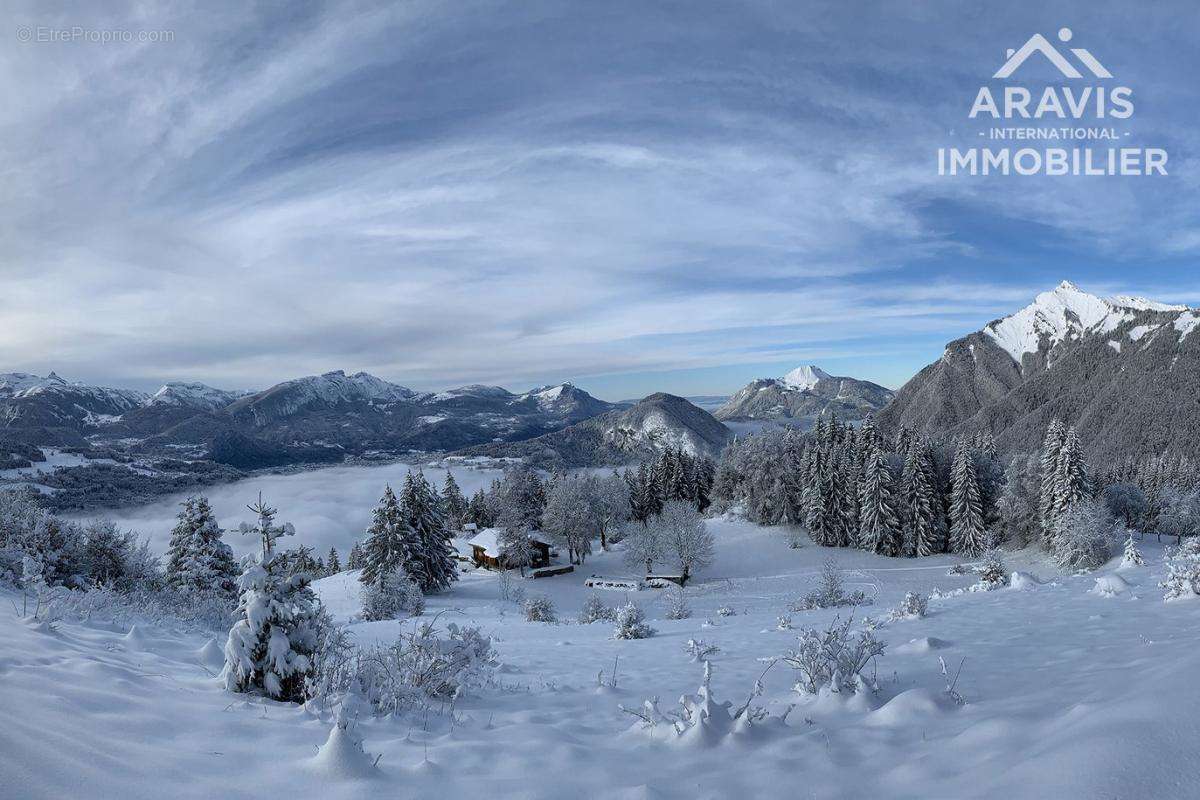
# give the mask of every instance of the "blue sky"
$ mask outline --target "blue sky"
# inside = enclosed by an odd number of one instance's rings
[[[1200,303],[1197,137],[1198,16],[1189,3],[670,3],[268,3],[197,7],[186,3],[68,4],[37,2],[9,9],[13,40],[0,50],[6,102],[0,112],[1,369],[59,373],[73,379],[148,387],[172,378],[246,389],[329,369],[365,370],[421,390],[483,381],[519,389],[568,379],[610,400],[664,390],[687,394],[723,393],[804,362],[897,387],[957,337],[1023,305],[1065,277],[1096,293],[1137,293],[1168,301]],[[1034,32],[1050,36],[1064,25],[1135,94],[1129,141],[1168,149],[1170,176],[1083,178],[937,176],[936,148],[976,143],[966,114],[979,86]],[[170,42],[20,42],[19,30],[71,28],[173,32]],[[1053,78],[1032,63],[1030,81]]]

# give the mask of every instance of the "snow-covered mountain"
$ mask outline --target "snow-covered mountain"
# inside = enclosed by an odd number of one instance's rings
[[[894,429],[902,425],[934,434],[984,429],[996,433],[999,446],[1010,451],[1035,451],[1051,418],[1057,417],[1075,425],[1090,453],[1097,458],[1173,451],[1200,454],[1200,414],[1196,413],[1196,394],[1200,381],[1200,336],[1191,335],[1200,321],[1200,311],[1132,296],[1099,297],[1065,281],[1020,310],[948,344],[942,356],[907,383],[878,417],[881,426]]]
[[[163,386],[149,398],[146,405],[163,405],[210,411],[220,410],[247,394],[248,392],[217,389],[201,383],[169,382]]]
[[[118,419],[121,415],[146,403],[149,395],[133,390],[100,387],[68,382],[52,372],[44,377],[22,373],[0,374],[0,426],[8,428],[56,428],[77,429],[108,424]]]
[[[523,441],[478,446],[461,451],[467,455],[480,455],[501,458],[523,458],[544,467],[581,467],[628,463],[648,458],[670,447],[678,448],[693,455],[717,456],[731,437],[730,431],[710,414],[681,397],[656,392],[628,408],[618,409],[539,437]]]
[[[755,380],[740,390],[713,413],[716,418],[725,421],[767,420],[809,422],[823,413],[835,413],[843,419],[856,420],[885,406],[894,396],[891,390],[868,381],[831,375],[815,365],[803,365],[789,372],[781,378],[764,378]]]
[[[473,385],[436,393],[420,393],[363,372],[352,374],[336,371],[289,380],[258,392],[228,391],[193,382],[169,382],[153,394],[70,383],[53,373],[45,377],[20,373],[0,375],[0,427],[6,441],[30,445],[99,445],[143,453],[171,453],[186,445],[191,453],[215,452],[240,466],[277,464],[297,460],[325,460],[368,451],[451,450],[485,442],[520,440],[535,437],[620,407],[601,401],[570,384],[542,387],[517,395],[501,387]]]

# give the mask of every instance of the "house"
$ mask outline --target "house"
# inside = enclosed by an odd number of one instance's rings
[[[467,542],[472,547],[474,561],[477,566],[495,570],[501,569],[503,560],[499,541],[501,530],[496,528],[485,528]],[[528,566],[535,568],[546,567],[550,562],[551,546],[539,532],[532,531],[527,534],[531,545],[532,557]]]

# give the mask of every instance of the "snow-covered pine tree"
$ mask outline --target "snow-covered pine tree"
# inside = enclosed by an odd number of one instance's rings
[[[412,527],[395,494],[389,485],[385,487],[383,495],[373,514],[372,525],[367,529],[364,544],[355,546],[358,556],[353,549],[350,557],[357,561],[361,572],[359,579],[364,585],[378,584],[389,573],[398,573],[406,575],[419,585],[426,583],[425,564],[421,555],[422,539]]]
[[[831,505],[827,496],[831,484],[830,467],[824,446],[818,445],[807,450],[807,474],[804,484],[803,504],[805,513],[804,521],[810,536],[816,544],[824,546],[836,546],[838,533],[833,524],[841,520],[830,520],[829,509]]]
[[[256,503],[247,506],[257,517],[256,523],[252,525],[244,522],[239,525],[239,532],[243,535],[253,535],[259,537],[262,545],[261,562],[265,564],[273,560],[275,541],[284,536],[291,536],[295,534],[295,530],[291,523],[276,525],[274,519],[277,510],[264,503],[260,492]]]
[[[1041,462],[1042,481],[1039,506],[1042,528],[1047,531],[1053,527],[1054,519],[1053,508],[1058,491],[1056,487],[1058,460],[1066,438],[1066,428],[1060,420],[1054,418],[1048,426],[1042,449]]]
[[[193,497],[186,500],[171,535],[166,572],[167,583],[172,586],[199,591],[215,591],[232,596],[236,592],[238,569],[230,547],[221,540],[222,533],[207,499],[203,497]]]
[[[326,559],[326,575],[333,575],[341,572],[341,563],[336,548],[331,547]]]
[[[1122,561],[1119,567],[1126,568],[1144,566],[1145,562],[1133,538],[1133,531],[1129,530],[1125,541]]]
[[[452,542],[453,536],[442,515],[437,497],[421,471],[407,473],[400,500],[401,507],[405,520],[415,533],[419,542],[418,557],[422,564],[422,573],[418,582],[424,592],[440,591],[448,588],[459,577]]]
[[[910,439],[904,468],[902,491],[906,513],[905,518],[905,555],[924,557],[945,551],[945,526],[940,500],[936,495],[933,483],[933,466],[927,443],[915,436]]]
[[[984,524],[975,458],[966,440],[960,440],[953,461],[951,480],[950,527],[950,549],[954,552],[975,556],[987,550],[987,536]]]
[[[491,527],[494,523],[484,491],[480,488],[472,497],[463,518],[464,523],[474,523],[479,530]]]
[[[348,554],[346,565],[347,570],[355,570],[361,568],[362,554],[362,550],[361,543],[355,542]]]
[[[877,443],[868,438],[869,445],[864,458],[863,480],[860,489],[860,523],[858,535],[859,548],[883,555],[896,556],[900,552],[902,532],[895,510],[896,506],[891,473],[886,458]]]
[[[460,530],[467,511],[468,504],[452,474],[447,470],[441,495],[444,514],[447,526],[452,530]]]
[[[290,576],[276,572],[277,566],[275,559],[259,555],[239,579],[240,598],[234,626],[230,630],[225,647],[225,666],[222,675],[226,689],[235,692],[260,691],[273,699],[289,702],[303,702],[306,698],[306,682],[313,672],[323,624],[323,608],[311,589],[308,575],[303,573]]]
[[[239,578],[239,605],[224,649],[225,663],[222,677],[227,690],[238,692],[260,691],[274,699],[290,702],[303,702],[306,698],[306,684],[315,667],[315,656],[320,646],[321,631],[329,625],[328,618],[311,588],[309,575],[303,573],[285,575],[284,560],[274,553],[274,541],[295,531],[290,524],[274,525],[275,510],[264,503],[260,495],[257,504],[248,507],[258,515],[256,526],[241,525],[242,532],[256,532],[262,537],[263,549]]]
[[[386,486],[371,519],[371,527],[366,530],[366,538],[362,544],[354,547],[358,549],[359,581],[366,585],[377,583],[392,572],[403,573],[419,585],[426,583],[425,560],[421,556],[422,540],[411,525],[390,485]],[[350,557],[354,558],[354,551],[350,551]]]
[[[1053,522],[1077,504],[1087,499],[1092,495],[1081,448],[1075,429],[1071,426],[1068,430],[1056,463],[1055,476],[1053,482],[1053,496],[1050,508],[1050,517]]]

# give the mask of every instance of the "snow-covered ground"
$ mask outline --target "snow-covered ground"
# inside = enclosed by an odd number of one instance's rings
[[[1152,539],[1143,544],[1148,566],[1124,571],[1105,584],[1125,590],[1111,597],[1091,591],[1098,576],[1115,574],[1116,561],[1092,577],[1058,577],[1032,553],[1010,554],[1008,566],[1032,573],[1045,583],[933,599],[927,618],[885,623],[875,632],[889,647],[877,664],[881,692],[869,701],[809,700],[792,692],[792,672],[779,664],[766,674],[761,702],[776,713],[796,702],[785,727],[764,726],[713,742],[654,739],[619,709],[658,695],[664,708],[700,685],[703,670],[683,650],[696,637],[721,648],[712,658],[714,696],[741,705],[769,658],[793,645],[796,633],[776,627],[788,602],[808,589],[823,559],[835,557],[855,586],[877,596],[866,612],[881,621],[906,592],[961,589],[975,578],[946,575],[951,558],[887,559],[856,551],[787,547],[782,532],[728,520],[717,520],[717,562],[691,590],[692,618],[663,620],[663,594],[653,590],[631,593],[658,632],[649,640],[615,641],[610,625],[526,623],[513,604],[498,599],[496,575],[475,571],[429,603],[426,618],[480,625],[497,639],[502,687],[460,700],[449,718],[368,720],[359,724],[367,752],[382,755],[371,779],[337,778],[310,762],[332,723],[303,708],[224,692],[213,678],[220,664],[207,634],[154,623],[61,622],[52,631],[0,609],[0,784],[4,797],[456,797],[872,797],[1135,798],[1200,796],[1198,761],[1200,630],[1197,602],[1163,603],[1157,583],[1163,553]],[[581,585],[587,574],[625,575],[618,553],[594,556],[581,572],[522,584],[553,599],[562,620],[573,618],[589,591]],[[319,581],[319,592],[335,617],[346,623],[355,611],[357,587],[352,572]],[[402,622],[351,623],[359,642],[392,640]],[[957,672],[962,707],[946,699],[939,657]],[[793,613],[793,625],[826,625],[837,610]],[[597,685],[597,672],[610,673],[616,660],[616,687]],[[600,593],[615,605],[625,593]]]

